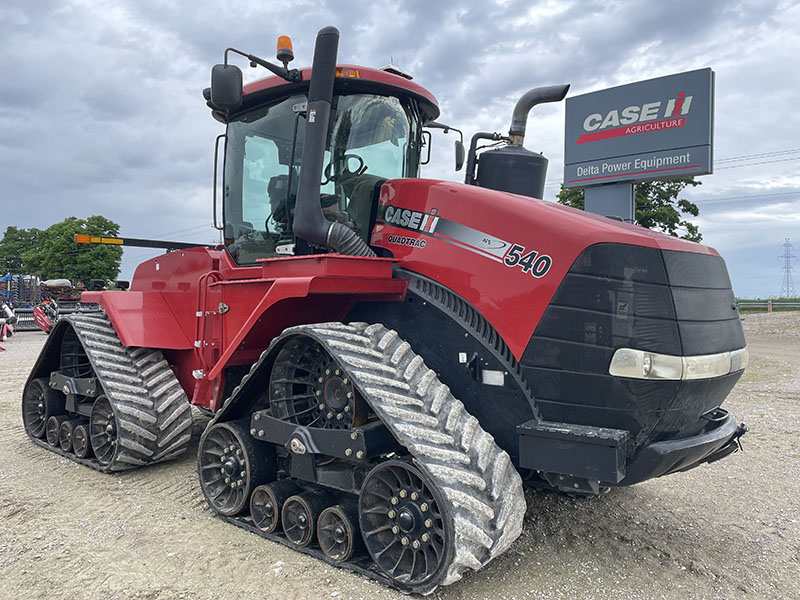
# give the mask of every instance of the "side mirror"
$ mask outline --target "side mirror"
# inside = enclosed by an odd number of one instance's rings
[[[125,280],[116,280],[114,284],[114,287],[120,290],[124,291],[128,289],[130,285],[130,282]]]
[[[93,290],[100,290],[104,289],[106,281],[102,279],[91,279],[90,282],[90,289]]]
[[[239,107],[242,102],[242,72],[238,67],[231,65],[217,64],[212,68],[211,77],[211,84],[210,101],[217,108],[225,110],[233,110]]]
[[[463,142],[459,140],[455,140],[454,144],[455,152],[455,170],[460,171],[464,165],[465,155],[465,148]]]

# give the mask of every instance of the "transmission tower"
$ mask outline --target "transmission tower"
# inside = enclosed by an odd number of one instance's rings
[[[796,294],[791,273],[792,269],[792,259],[798,258],[791,253],[793,245],[789,243],[789,238],[785,238],[785,242],[782,246],[783,250],[783,254],[778,257],[784,260],[783,271],[783,278],[780,297],[793,298],[797,295]]]

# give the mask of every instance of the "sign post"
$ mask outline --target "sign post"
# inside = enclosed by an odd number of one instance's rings
[[[708,174],[713,173],[713,132],[714,72],[709,68],[644,81],[568,98],[566,104],[564,188],[585,188],[585,207],[587,211],[632,221],[634,216],[633,182]]]

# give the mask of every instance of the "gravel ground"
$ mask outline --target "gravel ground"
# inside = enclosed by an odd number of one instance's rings
[[[576,499],[549,492],[528,491],[525,531],[509,552],[455,585],[439,590],[433,597],[445,599],[511,598],[800,598],[800,349],[800,312],[747,315],[744,324],[751,355],[750,366],[724,406],[752,429],[743,441],[746,450],[719,463],[592,498]],[[23,384],[45,339],[44,333],[24,332],[6,341],[0,365],[0,596],[12,598],[220,598],[280,598],[284,600],[315,598],[402,598],[406,597],[369,580],[332,567],[238,529],[214,517],[203,501],[195,473],[195,449],[204,421],[199,415],[191,451],[181,460],[114,476],[99,474],[33,445],[25,436],[19,415]]]

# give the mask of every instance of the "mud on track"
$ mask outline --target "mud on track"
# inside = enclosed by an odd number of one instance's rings
[[[752,429],[743,440],[746,450],[719,463],[589,499],[575,499],[548,492],[528,492],[525,531],[506,554],[452,586],[440,589],[433,597],[448,599],[499,598],[800,598],[800,312],[747,315],[744,324],[751,355],[750,367],[724,406]],[[22,429],[20,411],[22,388],[45,337],[40,332],[23,332],[5,342],[7,352],[0,352],[0,596],[12,598],[281,598],[407,598],[364,578],[331,567],[226,524],[213,516],[203,501],[195,473],[195,446],[206,420],[198,413],[188,455],[176,461],[118,475],[102,475],[32,445]]]

